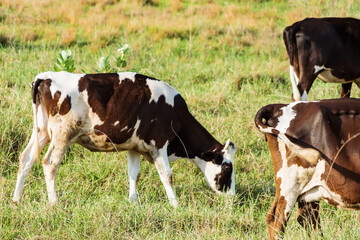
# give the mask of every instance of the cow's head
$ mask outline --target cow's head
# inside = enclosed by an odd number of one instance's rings
[[[207,162],[200,167],[205,176],[207,182],[211,188],[215,191],[219,193],[226,193],[231,195],[235,195],[235,188],[234,165],[234,156],[236,149],[235,144],[228,140],[224,146],[223,149],[219,149],[218,151],[205,152],[201,154],[201,159]]]

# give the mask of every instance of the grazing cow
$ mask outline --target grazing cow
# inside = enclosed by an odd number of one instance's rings
[[[21,199],[25,178],[33,164],[35,160],[46,145],[51,142],[42,162],[50,204],[55,204],[57,200],[55,188],[55,176],[62,158],[69,145],[77,143],[92,151],[120,151],[127,150],[129,182],[129,200],[137,199],[136,184],[140,169],[140,162],[141,154],[146,159],[155,164],[171,205],[175,207],[179,205],[172,187],[172,175],[169,162],[173,161],[179,158],[188,158],[200,168],[211,188],[218,193],[226,192],[233,195],[235,191],[234,176],[234,161],[235,145],[228,141],[225,146],[221,144],[210,135],[207,131],[189,112],[185,101],[177,91],[166,83],[143,75],[131,72],[100,74],[73,74],[65,72],[44,72],[35,77],[32,90],[32,105],[34,117],[33,131],[30,141],[20,157],[20,166],[13,201],[17,202]]]
[[[325,82],[341,83],[342,87],[340,97],[350,97],[352,82],[354,82],[360,87],[360,20],[352,18],[307,18],[285,28],[283,36],[290,62],[290,75],[293,91],[292,97],[293,101],[297,101],[301,100],[306,101],[311,87],[315,79],[318,77]]]
[[[315,230],[320,227],[319,222],[319,200],[323,199],[327,202],[339,208],[360,210],[360,99],[345,99],[325,100],[314,102],[294,102],[290,104],[273,104],[262,107],[255,116],[255,125],[265,134],[272,158],[276,187],[276,192],[272,207],[266,218],[270,238],[274,239],[283,233],[291,212],[297,202],[299,207],[297,220],[303,227],[311,227]]]

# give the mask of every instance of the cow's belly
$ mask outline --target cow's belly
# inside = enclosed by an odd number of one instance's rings
[[[360,201],[358,202],[349,202],[343,199],[345,199],[350,196],[341,196],[336,193],[331,191],[327,186],[319,185],[321,186],[315,186],[307,191],[302,193],[298,199],[307,202],[311,202],[323,200],[336,207],[343,209],[349,209],[360,210]]]
[[[332,76],[331,69],[327,68],[321,72],[318,76],[322,81],[332,83],[340,83],[342,84],[352,82],[356,82],[358,84],[359,81],[360,83],[360,78],[350,80],[346,80],[343,78],[339,78],[333,75]]]
[[[349,81],[344,80],[346,79],[339,78],[333,75],[332,74],[330,69],[325,69],[327,70],[322,71],[318,76],[321,80],[325,82],[336,83],[342,83],[351,82]]]
[[[323,200],[339,208],[348,209],[353,209],[360,210],[360,192],[356,191],[350,191],[350,189],[347,191],[337,192],[332,189],[334,187],[339,187],[338,189],[341,190],[351,187],[350,186],[345,184],[340,188],[338,185],[337,186],[338,182],[323,177],[327,175],[325,171],[325,166],[327,163],[323,160],[322,160],[317,164],[315,172],[312,177],[312,178],[302,191],[298,199],[307,202],[311,202]],[[331,190],[327,184],[328,182],[332,183]],[[355,185],[351,185],[352,188]]]
[[[75,142],[81,145],[91,151],[114,152],[129,150],[136,150],[136,151],[145,153],[150,151],[151,150],[151,146],[138,138],[139,137],[134,137],[130,138],[123,143],[119,144],[116,144],[111,141],[106,135],[97,135],[94,133],[87,133],[89,134],[84,134],[78,137],[76,141]]]

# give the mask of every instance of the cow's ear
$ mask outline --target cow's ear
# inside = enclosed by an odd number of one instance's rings
[[[223,160],[223,155],[217,152],[205,152],[201,154],[201,158],[206,161],[212,161],[214,164],[221,165]]]

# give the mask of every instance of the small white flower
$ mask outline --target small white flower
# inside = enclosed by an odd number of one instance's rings
[[[98,66],[101,70],[105,68],[105,60],[104,62],[105,58],[106,57],[101,57],[99,60],[98,65],[97,63]]]
[[[120,52],[121,58],[125,57],[124,56],[124,52],[131,47],[127,44],[125,44],[116,51]]]
[[[119,47],[118,52],[123,52],[129,48],[131,47],[127,44],[125,44],[120,48]]]
[[[72,54],[71,50],[67,49],[69,50],[63,50],[61,53],[61,55],[64,60],[70,57]]]

